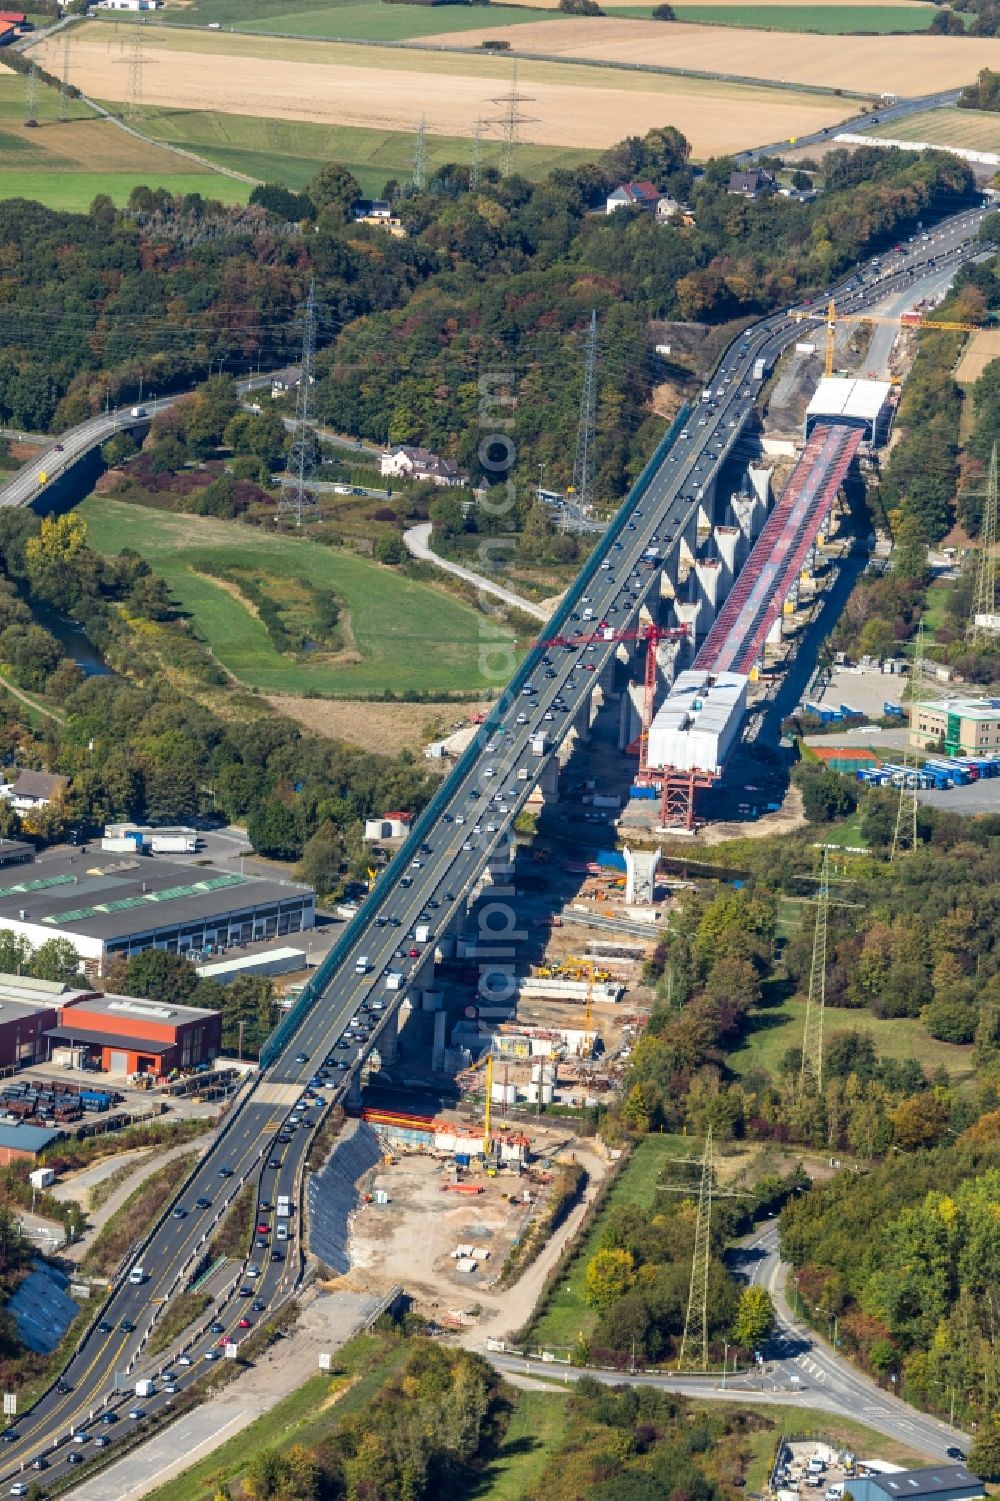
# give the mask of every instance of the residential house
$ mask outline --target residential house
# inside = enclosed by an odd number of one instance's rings
[[[364,224],[383,229],[394,237],[403,238],[407,237],[407,230],[389,202],[385,200],[374,200],[360,199],[355,202],[352,209],[353,222]]]
[[[15,782],[0,786],[0,795],[6,799],[14,810],[21,814],[46,806],[60,797],[69,784],[69,777],[44,771],[21,770]]]
[[[730,176],[727,191],[730,195],[739,196],[754,200],[775,192],[776,184],[774,177],[764,169],[752,169],[747,171],[733,171]]]
[[[466,484],[466,478],[453,462],[441,458],[424,448],[405,445],[400,445],[388,453],[381,454],[381,475],[385,478],[406,478],[418,480],[428,480],[439,486],[447,487],[460,486]]]
[[[656,206],[655,212],[657,223],[663,223],[693,227],[696,222],[691,207],[678,201],[669,195],[663,195]]]
[[[25,13],[4,10],[0,10],[0,46],[7,45],[18,38],[24,31],[29,29]]]
[[[659,190],[648,180],[619,185],[606,199],[606,215],[610,215],[622,208],[635,208],[652,211],[656,209],[661,197]]]

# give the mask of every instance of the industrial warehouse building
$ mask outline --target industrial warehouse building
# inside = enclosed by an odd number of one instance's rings
[[[65,988],[61,984],[12,975],[0,975],[0,1068],[5,1069],[32,1064],[47,1057],[46,1033],[58,1022],[59,999]]]
[[[56,1130],[18,1123],[12,1124],[0,1123],[0,1167],[6,1167],[19,1160],[32,1159],[59,1138],[60,1133]]]
[[[53,1050],[62,1050],[78,1068],[87,1063],[111,1074],[165,1076],[175,1069],[190,1069],[216,1059],[221,1049],[221,1012],[110,994],[74,998],[61,1007],[61,1020],[46,1035]]]
[[[961,699],[950,698],[917,703],[911,724],[911,741],[922,746],[936,746],[943,740],[948,755],[1000,755],[1000,698]]]
[[[826,377],[821,380],[807,408],[804,435],[806,439],[818,424],[861,428],[867,441],[882,444],[887,436],[892,413],[891,397],[893,388],[888,382],[837,377]]]
[[[194,955],[298,932],[315,924],[315,892],[297,883],[192,866],[149,858],[65,852],[35,864],[33,879],[0,883],[0,927],[20,934],[36,947],[58,937],[72,942],[89,976],[101,976],[115,954],[128,956],[151,947]]]
[[[856,1501],[926,1501],[968,1501],[985,1495],[985,1485],[962,1464],[946,1463],[941,1465],[913,1470],[906,1470],[851,1478],[848,1489]]]

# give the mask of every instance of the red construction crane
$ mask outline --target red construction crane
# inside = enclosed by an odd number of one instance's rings
[[[647,773],[648,738],[654,712],[657,671],[657,649],[660,641],[685,639],[688,635],[688,626],[663,627],[650,623],[637,625],[628,629],[616,629],[602,620],[591,632],[552,638],[537,643],[544,648],[555,647],[584,649],[589,646],[613,642],[646,641],[645,678],[638,749],[640,774]],[[627,749],[632,750],[637,746],[634,741]]]

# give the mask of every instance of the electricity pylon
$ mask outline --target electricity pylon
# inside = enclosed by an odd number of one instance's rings
[[[493,98],[491,102],[505,106],[504,112],[501,116],[492,117],[488,123],[498,125],[503,129],[503,145],[501,161],[501,169],[504,176],[510,175],[513,169],[514,151],[520,140],[520,126],[532,121],[533,117],[520,113],[520,105],[532,101],[531,96],[519,94],[517,80],[517,62],[513,64],[511,87],[509,93],[503,96]]]
[[[998,458],[997,443],[993,442],[988,473],[987,489],[980,533],[980,549],[972,607],[966,629],[967,639],[971,645],[980,645],[991,639],[996,641],[997,633],[996,598],[997,570],[996,550],[998,527]]]
[[[37,127],[38,70],[36,62],[32,60],[27,74],[25,125],[32,128]]]
[[[708,1288],[711,1257],[711,1218],[713,1198],[749,1197],[738,1191],[720,1191],[715,1188],[712,1126],[707,1127],[704,1153],[700,1160],[701,1171],[688,1300],[683,1334],[678,1359],[678,1368],[682,1370],[687,1362],[707,1371],[709,1363],[708,1319]],[[690,1194],[690,1186],[660,1185],[660,1191]],[[678,1158],[675,1162],[699,1163],[699,1159]],[[694,1347],[700,1342],[700,1361],[694,1352]]]
[[[64,33],[63,58],[62,74],[58,104],[58,120],[65,123],[69,117],[69,91],[70,52],[72,33],[72,28],[67,28]]]
[[[427,159],[426,124],[426,118],[422,116],[418,129],[414,157],[412,177],[412,186],[415,191],[422,191],[426,185]]]
[[[475,192],[480,191],[482,180],[482,131],[483,123],[482,118],[478,117],[476,123],[473,147],[473,158],[470,171],[470,191]]]
[[[133,25],[130,43],[128,87],[124,115],[127,120],[134,121],[140,117],[142,110],[143,34],[141,21],[137,20]]]
[[[910,711],[906,743],[901,764],[901,780],[895,827],[890,858],[894,860],[899,855],[912,852],[917,848],[918,778],[918,749],[914,736],[919,705],[924,693],[924,664],[923,621],[917,631],[913,665],[910,680]]]
[[[297,391],[293,435],[289,456],[289,467],[294,477],[294,484],[282,492],[277,506],[276,519],[286,514],[294,515],[296,525],[301,525],[304,513],[315,505],[314,499],[306,486],[306,478],[313,465],[315,436],[310,419],[310,400],[316,332],[315,284],[311,281],[304,316],[300,378]]]
[[[689,1339],[692,1343],[696,1336],[692,1327],[695,1322],[700,1325],[701,1359],[702,1369],[708,1369],[708,1285],[711,1251],[711,1212],[714,1178],[712,1143],[712,1129],[710,1123],[707,1129],[697,1209],[697,1214],[688,1301],[678,1363],[683,1369],[688,1352]]]
[[[827,959],[828,919],[830,899],[829,854],[824,849],[817,898],[813,948],[807,1001],[800,1073],[800,1088],[805,1089],[812,1082],[818,1092],[822,1090],[823,1060],[823,1039]]]
[[[593,448],[595,436],[595,424],[597,384],[596,380],[598,347],[597,336],[597,315],[595,309],[592,313],[585,348],[584,379],[582,388],[572,483],[576,502],[583,510],[593,503]],[[564,507],[563,518],[567,514]]]

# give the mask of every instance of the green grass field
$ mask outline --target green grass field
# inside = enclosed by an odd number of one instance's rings
[[[936,8],[931,4],[915,4],[902,6],[876,4],[862,6],[826,5],[674,5],[678,21],[693,23],[836,35],[857,33],[874,34],[927,31]],[[608,14],[648,16],[652,7],[608,6]]]
[[[501,4],[480,5],[454,4],[431,6],[386,3],[382,0],[273,0],[196,0],[195,5],[162,13],[161,20],[183,26],[215,24],[241,31],[350,40],[393,41],[415,39],[464,30],[477,30],[487,25],[531,24],[560,14]]]
[[[983,111],[948,108],[916,114],[896,121],[885,127],[873,126],[863,133],[879,136],[887,134],[895,139],[910,141],[924,141],[934,144],[958,146],[975,150],[1000,152],[1000,115]]]
[[[547,1393],[531,1391],[520,1393],[503,1441],[495,1457],[475,1488],[476,1501],[523,1501],[524,1497],[532,1494],[542,1479],[546,1466],[566,1438],[567,1414],[565,1397],[558,1392]]]
[[[482,691],[486,688],[478,667],[482,619],[472,607],[425,584],[415,582],[364,558],[302,539],[239,524],[158,511],[102,497],[91,497],[80,507],[93,546],[108,555],[133,546],[165,580],[173,596],[221,664],[242,682],[266,692],[356,697],[380,693]],[[197,569],[204,564],[281,572],[333,591],[344,604],[343,634],[353,647],[345,662],[284,657],[275,650],[262,623],[234,596]]]
[[[235,22],[242,30],[352,40],[394,41],[415,39],[468,30],[479,30],[485,25],[508,26],[550,19],[554,13],[502,5],[478,6],[423,6],[386,4],[381,0],[369,0],[363,4],[329,5],[310,10],[299,10],[292,4],[288,10],[265,18]],[[207,12],[204,4],[200,13]]]
[[[52,209],[69,212],[86,212],[97,194],[108,194],[117,206],[125,205],[134,186],[145,185],[152,189],[163,188],[174,194],[200,193],[205,199],[218,199],[225,203],[245,203],[251,190],[248,185],[213,173],[160,174],[148,172],[77,172],[73,174],[42,171],[10,171],[0,166],[0,193],[5,198],[23,198],[35,200]]]
[[[156,139],[191,150],[216,163],[263,181],[278,182],[297,191],[305,187],[323,163],[336,159],[354,174],[367,196],[378,195],[389,177],[408,179],[413,169],[415,138],[412,134],[348,126],[331,126],[224,113],[150,108],[145,113],[142,128]],[[557,167],[571,167],[596,156],[594,151],[525,144],[515,148],[515,168],[530,180],[538,180]],[[471,138],[429,135],[426,140],[429,170],[446,163],[468,164],[473,160],[474,143]],[[501,142],[486,139],[482,144],[483,165],[500,165]]]
[[[916,1059],[924,1069],[932,1071],[940,1066],[946,1067],[954,1085],[967,1085],[974,1077],[972,1047],[949,1044],[932,1039],[916,1018],[878,1019],[866,1010],[836,1009],[827,1007],[825,1027],[828,1039],[836,1031],[857,1030],[871,1034],[879,1054],[898,1060]],[[746,1039],[726,1059],[728,1066],[741,1077],[758,1068],[776,1073],[786,1050],[801,1047],[804,1022],[804,1002],[786,997],[773,1006],[762,1006],[752,1013]]]
[[[559,1353],[569,1353],[580,1334],[589,1335],[597,1321],[597,1314],[585,1304],[583,1294],[586,1265],[599,1246],[604,1214],[619,1204],[636,1204],[646,1209],[651,1208],[659,1196],[656,1187],[665,1164],[672,1158],[689,1155],[691,1144],[686,1137],[666,1134],[644,1138],[636,1147],[631,1158],[606,1199],[603,1212],[593,1223],[564,1278],[554,1290],[546,1308],[534,1331],[533,1340],[538,1346]]]
[[[41,85],[37,91],[37,126],[25,127],[26,80],[0,65],[0,196],[7,198],[25,197],[62,211],[85,211],[98,193],[107,193],[117,205],[124,204],[135,185],[143,184],[181,194],[194,192],[229,203],[247,202],[249,186],[206,168],[202,172],[164,148],[140,140],[99,116],[78,100],[69,102],[67,121],[58,121],[58,91]]]

